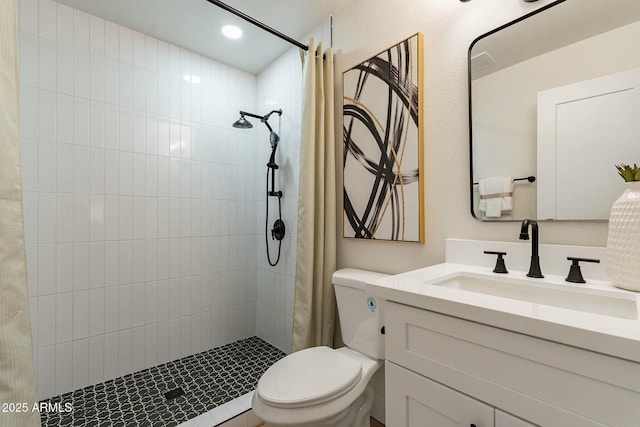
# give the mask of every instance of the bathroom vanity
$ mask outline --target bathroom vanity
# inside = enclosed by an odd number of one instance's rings
[[[516,243],[452,241],[447,241],[447,263],[389,277],[368,284],[368,292],[385,301],[386,373],[386,424],[393,426],[560,426],[640,426],[640,322],[638,318],[639,294],[617,289],[604,280],[598,280],[606,271],[605,266],[590,266],[585,271],[586,285],[570,284],[564,281],[568,267],[566,256],[584,256],[597,257],[603,254],[600,248],[541,245],[542,268],[546,270],[544,279],[529,279],[521,263],[528,253],[528,246]],[[492,273],[494,259],[483,254],[480,248],[492,250],[507,249],[507,267],[510,257],[514,268],[507,274]]]

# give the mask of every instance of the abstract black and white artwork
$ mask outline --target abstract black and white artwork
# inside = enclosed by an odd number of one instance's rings
[[[424,243],[423,164],[422,57],[422,35],[419,33],[344,72],[343,77],[343,133],[344,211],[343,232],[345,237]]]

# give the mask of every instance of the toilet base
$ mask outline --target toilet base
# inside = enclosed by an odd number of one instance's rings
[[[370,414],[374,400],[373,384],[370,382],[363,393],[352,405],[349,409],[350,414],[339,424],[336,426],[343,427],[370,427]]]
[[[374,399],[373,383],[369,383],[362,394],[347,408],[338,414],[325,419],[318,420],[308,423],[300,423],[296,422],[290,423],[277,423],[269,422],[269,427],[369,427],[370,423],[370,414]]]

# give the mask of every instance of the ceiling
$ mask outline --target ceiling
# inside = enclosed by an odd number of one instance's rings
[[[204,0],[55,0],[59,2],[160,39],[185,48],[254,74],[259,72],[293,45],[268,33]],[[327,18],[352,0],[323,0],[319,1],[299,0],[226,0],[228,5],[305,44],[309,43],[305,38]],[[244,33],[243,38],[236,40],[229,40],[221,34],[221,26],[231,24],[241,27]]]

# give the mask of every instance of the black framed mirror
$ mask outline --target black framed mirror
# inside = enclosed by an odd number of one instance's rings
[[[617,175],[614,164],[640,162],[640,42],[640,2],[636,0],[616,0],[615,4],[601,0],[558,0],[476,38],[470,46],[468,55],[470,150],[470,213],[480,221],[517,221],[525,218],[563,220],[606,220],[612,203],[623,191],[624,183]]]

